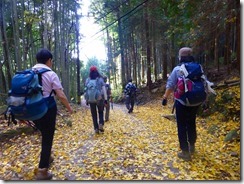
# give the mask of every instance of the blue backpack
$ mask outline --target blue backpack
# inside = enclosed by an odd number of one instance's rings
[[[187,62],[185,63],[180,65],[181,78],[180,76],[178,79],[177,86],[174,95],[176,99],[182,102],[187,106],[196,106],[200,105],[206,100],[207,96],[206,82],[206,78],[204,77],[202,68],[200,64],[193,62]]]
[[[102,99],[101,90],[100,91],[98,82],[99,78],[94,79],[90,79],[90,77],[87,81],[85,91],[85,98],[88,103],[96,103],[100,100]]]
[[[15,119],[22,120],[29,120],[31,121],[39,119],[44,116],[48,109],[48,103],[45,98],[44,99],[42,93],[41,78],[41,74],[51,70],[43,68],[39,70],[28,69],[23,71],[18,71],[13,77],[11,83],[11,89],[9,92],[9,96],[7,100],[8,107],[5,114],[6,117],[9,118],[9,123],[12,117],[12,121],[16,123]]]

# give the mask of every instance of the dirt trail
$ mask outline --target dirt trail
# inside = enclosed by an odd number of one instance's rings
[[[172,152],[177,150],[177,135],[175,132],[175,123],[162,118],[161,115],[162,112],[156,110],[157,114],[146,114],[150,111],[154,111],[150,107],[145,109],[139,106],[135,106],[134,112],[129,115],[124,105],[120,105],[114,104],[114,108],[110,112],[110,121],[105,123],[105,132],[96,136],[94,133],[89,108],[85,108],[81,114],[80,112],[80,124],[86,131],[74,135],[74,130],[73,132],[73,140],[79,140],[79,136],[82,136],[79,143],[72,145],[78,148],[74,150],[66,150],[66,154],[69,155],[69,159],[72,163],[72,172],[68,171],[64,173],[65,179],[72,180],[95,180],[99,179],[104,180],[136,180],[141,179],[152,180],[168,180],[180,171],[172,166],[175,159],[175,155],[169,158],[168,151]],[[52,169],[55,171],[61,170],[65,170],[64,163],[57,161]],[[165,133],[171,136],[170,141],[173,147],[169,149],[163,138]],[[173,130],[167,129],[159,129],[163,121],[168,122]],[[157,116],[158,121],[155,125],[151,116]],[[73,124],[72,129],[82,129],[79,125]],[[59,175],[54,177],[54,179],[64,179]],[[62,144],[61,142],[57,142],[56,146]],[[157,129],[162,132],[153,131]],[[83,102],[82,108],[84,108],[84,104]],[[81,122],[87,122],[84,124]],[[167,141],[169,137],[165,139]]]
[[[222,161],[220,155],[222,150],[211,150],[208,146],[211,144],[219,144],[210,137],[206,140],[207,134],[202,128],[196,144],[196,152],[191,162],[186,162],[176,157],[179,149],[176,125],[175,121],[169,121],[161,115],[171,113],[171,107],[163,109],[158,100],[154,103],[141,106],[135,106],[134,112],[129,115],[124,105],[114,104],[114,109],[110,111],[110,118],[109,122],[105,122],[105,132],[98,135],[94,133],[92,121],[89,107],[82,102],[82,106],[75,106],[76,111],[71,118],[64,116],[58,118],[53,146],[54,162],[51,166],[50,169],[54,175],[53,180],[158,180],[209,180],[238,179],[239,174],[234,172],[234,169],[238,170],[238,166],[232,166],[233,160],[228,160]],[[33,170],[38,166],[40,149],[40,135],[37,131],[32,134],[22,134],[1,145],[1,151],[0,175],[2,180],[32,180],[34,176]],[[233,175],[228,173],[231,167]]]

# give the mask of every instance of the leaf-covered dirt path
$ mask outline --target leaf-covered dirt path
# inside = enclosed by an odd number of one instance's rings
[[[54,175],[53,180],[240,180],[240,143],[223,143],[224,136],[220,134],[218,136],[209,134],[206,128],[207,124],[216,120],[210,117],[207,119],[197,119],[197,125],[198,137],[196,145],[196,152],[193,157],[192,161],[188,162],[182,160],[177,157],[177,153],[179,148],[176,125],[175,121],[169,120],[161,116],[172,112],[170,103],[167,108],[162,108],[160,99],[145,105],[135,106],[133,114],[128,114],[124,105],[114,105],[114,109],[110,113],[110,118],[109,122],[105,122],[105,132],[96,136],[94,132],[89,108],[85,106],[74,106],[75,112],[71,117],[63,116],[59,116],[53,144],[53,154],[55,159],[50,169]],[[0,180],[33,180],[34,172],[38,165],[40,150],[40,133],[37,131],[29,133],[23,133],[8,140],[1,141],[1,147],[0,154],[1,158],[0,167]]]

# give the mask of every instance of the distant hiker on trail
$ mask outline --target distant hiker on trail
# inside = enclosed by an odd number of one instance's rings
[[[170,93],[174,92],[175,103],[176,113],[177,126],[178,130],[178,138],[180,145],[181,152],[178,153],[178,157],[183,159],[187,161],[191,160],[191,156],[195,151],[195,145],[197,137],[196,126],[196,116],[198,108],[206,99],[207,92],[205,86],[208,85],[208,82],[203,74],[203,71],[201,65],[194,62],[194,58],[192,55],[192,49],[188,47],[184,47],[179,50],[179,58],[180,64],[175,67],[169,77],[167,81],[166,88],[163,98],[162,104],[163,106],[167,105],[167,100],[170,94]],[[190,79],[191,72],[187,73],[189,71],[185,69],[189,66],[191,70],[195,67],[199,67],[195,71],[200,70],[198,76],[194,76],[196,79]],[[193,88],[196,84],[199,90],[193,94],[191,91],[197,90]],[[182,73],[186,72],[188,75],[187,77],[183,77]],[[183,65],[185,67],[182,69]]]
[[[85,94],[86,104],[89,105],[90,105],[90,109],[93,121],[94,129],[96,134],[98,134],[100,130],[100,132],[104,132],[104,105],[107,105],[108,103],[107,99],[107,94],[103,77],[100,74],[96,66],[92,66],[91,65],[90,70],[89,78],[86,79],[85,86]],[[98,121],[97,112],[99,116],[99,123],[98,125]]]
[[[135,84],[132,83],[132,79],[129,79],[127,85],[125,87],[124,91],[126,108],[128,109],[128,113],[132,113],[133,111],[134,106],[136,97],[136,93],[137,89],[135,85]]]
[[[56,73],[50,69],[52,68],[52,61],[53,55],[46,49],[41,49],[36,55],[36,59],[38,63],[32,69],[37,69],[46,68],[51,70],[42,74],[42,80],[43,94],[44,98],[50,98],[49,103],[49,108],[46,114],[40,119],[33,121],[38,129],[40,130],[42,137],[42,144],[40,160],[38,169],[35,174],[36,180],[47,180],[52,178],[53,174],[48,171],[49,165],[55,159],[51,155],[51,151],[52,147],[56,121],[57,110],[57,106],[54,97],[54,93],[65,107],[66,107],[70,114],[72,113],[72,109],[68,101],[66,96],[63,91],[63,88],[59,79]],[[49,97],[51,93],[52,97]]]
[[[112,90],[110,85],[107,81],[107,77],[105,75],[104,80],[107,93],[107,97],[108,101],[107,105],[105,105],[105,122],[109,121],[110,106],[110,101],[112,104],[112,100],[111,91]]]

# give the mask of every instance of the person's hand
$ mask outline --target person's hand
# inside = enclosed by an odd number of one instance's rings
[[[202,108],[204,112],[208,110],[209,109],[209,105],[208,102],[204,102],[202,105]]]
[[[68,110],[69,114],[71,115],[73,112],[73,110],[71,106],[70,107]]]
[[[104,102],[105,106],[107,106],[108,102],[106,99]]]
[[[162,105],[165,106],[167,105],[167,99],[165,97],[162,101]]]

